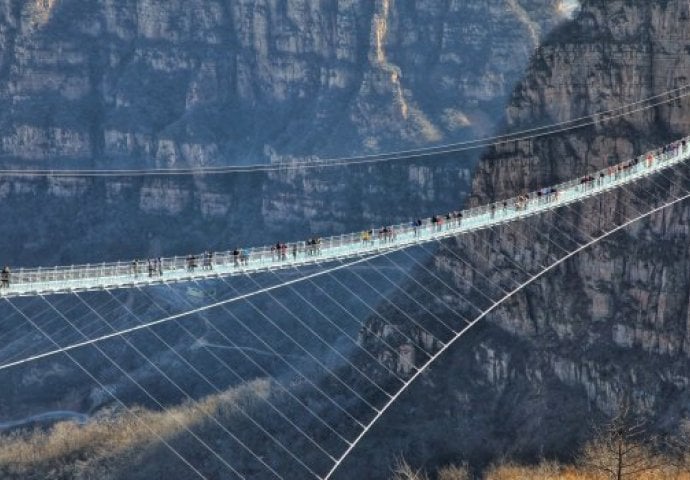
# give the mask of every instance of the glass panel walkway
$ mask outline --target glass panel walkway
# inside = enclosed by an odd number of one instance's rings
[[[231,251],[205,253],[184,257],[169,257],[146,261],[106,263],[5,271],[0,274],[0,296],[28,296],[102,289],[127,288],[152,284],[179,282],[222,276],[242,275],[365,256],[433,241],[514,221],[588,198],[630,183],[687,160],[690,155],[690,137],[664,147],[665,153],[652,152],[580,178],[507,200],[446,215],[428,218],[418,222],[387,227],[381,230],[347,234],[288,244]]]

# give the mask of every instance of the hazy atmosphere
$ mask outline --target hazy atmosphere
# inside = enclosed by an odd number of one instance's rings
[[[688,479],[690,469],[690,0],[0,0],[0,419],[0,478],[9,480],[290,479],[346,480]]]

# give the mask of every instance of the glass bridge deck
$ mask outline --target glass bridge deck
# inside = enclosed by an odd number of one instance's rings
[[[320,264],[372,255],[455,236],[518,220],[585,199],[633,182],[685,161],[690,155],[690,137],[667,146],[667,153],[650,153],[574,180],[499,202],[465,210],[449,219],[445,216],[423,219],[421,226],[413,223],[396,225],[387,228],[388,232],[360,232],[322,238],[317,245],[310,245],[305,242],[289,243],[284,248],[264,247],[245,249],[238,256],[235,251],[214,252],[211,258],[205,253],[195,255],[193,260],[188,256],[162,258],[150,269],[147,261],[135,263],[130,261],[29,269],[25,268],[13,269],[9,275],[9,286],[0,289],[0,296],[30,296],[104,289],[129,288],[154,284],[180,282],[225,276],[246,275],[264,271],[290,268],[318,263]]]

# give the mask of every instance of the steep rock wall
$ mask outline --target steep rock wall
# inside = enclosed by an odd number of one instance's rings
[[[561,18],[560,11],[542,0],[497,0],[469,6],[459,1],[406,3],[391,0],[330,2],[241,0],[237,2],[197,0],[191,2],[43,0],[35,2],[6,1],[0,14],[3,50],[0,80],[0,143],[5,161],[63,167],[68,160],[120,166],[123,161],[162,166],[224,164],[264,161],[267,147],[283,155],[338,155],[430,144],[485,133],[492,123],[483,112],[496,109],[521,71],[541,32],[547,33]]]
[[[650,416],[652,428],[672,433],[687,415],[688,389],[688,306],[690,299],[688,204],[681,204],[636,225],[581,254],[515,297],[463,339],[411,390],[365,444],[349,467],[388,460],[401,451],[418,461],[433,464],[469,459],[478,466],[506,454],[526,459],[547,455],[569,457],[590,433],[590,423],[599,416],[611,414],[623,400],[630,400],[638,412]],[[684,1],[590,1],[585,1],[575,20],[552,34],[538,50],[523,81],[517,87],[505,113],[508,129],[515,131],[612,109],[686,85],[690,46],[689,5]],[[680,175],[674,184],[663,178],[534,220],[449,242],[433,262],[434,272],[482,308],[490,304],[475,289],[496,293],[488,281],[507,287],[524,276],[513,260],[531,272],[563,255],[558,246],[568,249],[608,226],[636,215],[647,203],[679,196],[688,182]],[[585,174],[690,133],[689,100],[682,99],[623,118],[561,134],[490,149],[479,164],[473,182],[472,204],[483,204]],[[457,312],[476,315],[464,300],[446,291]],[[457,322],[438,298],[427,300],[443,319]],[[383,351],[376,336],[363,339],[374,350]],[[388,452],[369,453],[374,444],[391,446]],[[396,320],[413,334],[417,331],[398,315]],[[467,263],[489,276],[488,280],[468,267]],[[419,288],[410,284],[409,291],[419,295]],[[418,309],[418,319],[429,317]]]

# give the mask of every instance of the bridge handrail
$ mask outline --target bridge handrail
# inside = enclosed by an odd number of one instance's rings
[[[209,266],[207,253],[193,254],[196,266],[190,269],[190,256],[160,257],[160,268],[166,272],[194,271],[197,267],[202,270],[212,270],[216,266],[242,266],[251,259],[252,265],[274,265],[276,261],[313,256],[316,261],[323,250],[366,245],[389,240],[383,237],[379,229],[371,229],[363,232],[354,232],[321,238],[317,245],[311,245],[304,241],[287,243],[283,250],[268,246],[242,249],[243,255],[236,258],[232,250],[213,252]],[[663,162],[674,156],[685,154],[690,146],[690,136],[630,160],[595,171],[582,177],[506,199],[456,212],[449,220],[455,226],[469,222],[489,213],[491,217],[501,211],[504,215],[524,210],[528,211],[533,206],[551,202],[561,194],[566,194],[578,188],[594,188],[594,182],[611,175],[626,175],[623,166],[629,166],[627,174],[637,173],[643,164],[647,170],[651,165],[644,165],[649,157],[653,162]],[[130,277],[149,276],[149,265],[147,260],[123,261],[51,267],[22,268],[11,272],[12,285],[29,285],[51,282]],[[392,238],[399,234],[410,234],[413,230],[416,237],[418,227],[423,230],[443,228],[447,215],[437,215],[423,219],[420,226],[410,222],[387,227]],[[153,276],[159,272],[157,266]],[[442,220],[434,223],[434,218]]]

